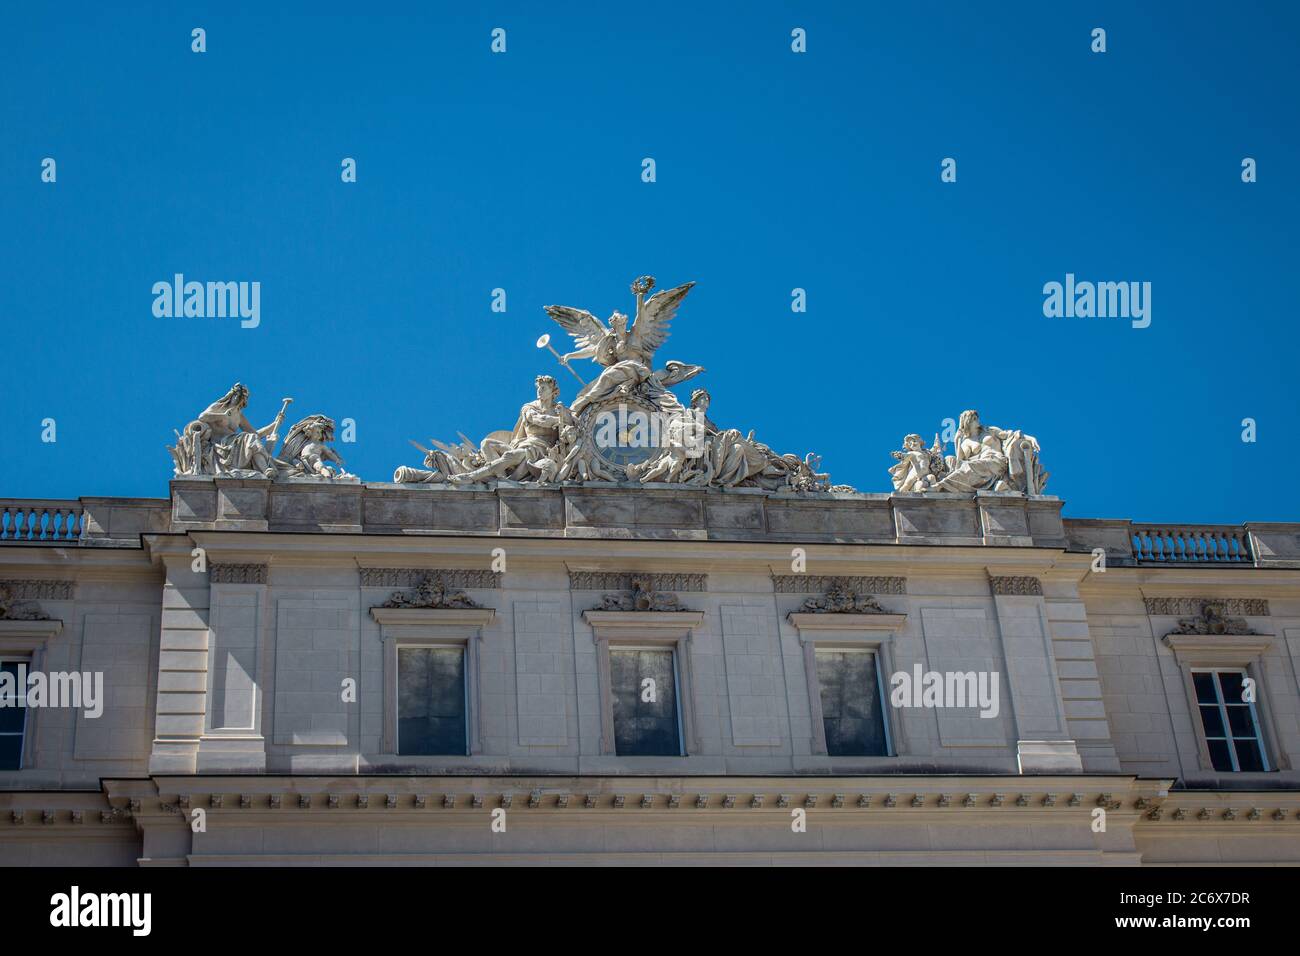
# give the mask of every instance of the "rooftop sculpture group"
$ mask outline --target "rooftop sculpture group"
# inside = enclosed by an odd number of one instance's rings
[[[799,492],[855,492],[851,486],[832,484],[817,455],[779,454],[747,432],[718,426],[708,415],[712,398],[705,388],[694,389],[686,406],[671,389],[704,373],[704,367],[671,360],[655,368],[655,353],[669,337],[670,325],[694,282],[650,295],[656,280],[643,275],[630,286],[637,299],[634,320],[615,310],[606,323],[587,311],[566,306],[546,306],[545,311],[573,340],[576,349],[561,356],[543,334],[536,346],[549,349],[582,386],[569,407],[562,403],[559,384],[550,374],[535,378],[536,398],[522,406],[513,429],[491,432],[476,444],[460,433],[456,444],[431,439],[432,448],[411,441],[424,455],[422,467],[398,466],[392,480],[397,483],[463,486],[502,481],[547,485],[566,482],[673,483],[716,488],[751,488]],[[245,415],[250,392],[238,383],[178,433],[176,446],[169,446],[176,475],[270,479],[355,480],[332,447],[335,421],[322,414],[307,416],[290,429],[278,457],[279,432],[292,399],[285,398],[275,420],[256,429]],[[987,490],[1040,494],[1048,477],[1039,464],[1037,440],[1020,432],[982,425],[976,411],[963,411],[954,439],[954,454],[945,457],[937,437],[929,450],[918,435],[907,435],[890,472],[897,492],[960,493]],[[589,358],[600,370],[588,383],[570,363]]]
[[[177,445],[167,447],[173,458],[175,476],[203,476],[285,478],[354,478],[344,470],[344,460],[327,444],[334,439],[335,421],[321,414],[310,415],[293,426],[286,437],[281,457],[275,458],[278,434],[292,398],[283,398],[281,409],[271,424],[259,429],[252,426],[245,414],[250,392],[244,385],[237,383],[225,395],[211,404],[181,432],[176,432]]]

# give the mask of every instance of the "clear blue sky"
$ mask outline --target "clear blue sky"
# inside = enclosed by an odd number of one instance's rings
[[[274,4],[7,4],[0,18],[0,305],[6,343],[0,368],[0,496],[167,495],[172,434],[238,380],[251,387],[254,424],[268,423],[285,395],[297,399],[291,413],[355,418],[358,442],[338,448],[363,479],[388,481],[396,464],[420,464],[406,440],[511,428],[538,372],[555,373],[571,402],[574,382],[532,343],[553,326],[543,304],[631,311],[630,279],[651,272],[663,287],[698,279],[660,356],[704,365],[712,416],[788,452],[820,451],[835,480],[887,492],[889,455],[908,431],[930,437],[947,417],[976,406],[986,422],[1034,433],[1069,516],[1191,521],[1298,520],[1296,262],[1300,5],[1292,3],[516,3]],[[1044,318],[1042,285],[1070,272],[1082,279],[1152,282],[1152,322]],[[151,286],[179,271],[191,279],[260,281],[261,323],[153,316]],[[358,183],[340,182],[341,158],[357,159]],[[958,160],[958,182],[940,183],[942,158]],[[792,28],[807,29],[807,54],[790,52]],[[191,28],[207,29],[207,53],[191,53]],[[1107,53],[1090,52],[1090,30],[1107,29]],[[808,312],[790,312],[792,288],[807,289]],[[1240,182],[1245,156],[1258,160],[1258,183]],[[507,29],[507,53],[490,52],[492,28]],[[57,159],[57,183],[40,182],[45,156]],[[657,183],[641,182],[642,158],[657,160]],[[493,288],[507,290],[508,312],[490,311]],[[41,442],[43,418],[57,420],[57,443]],[[1244,417],[1257,420],[1258,442],[1240,440]]]

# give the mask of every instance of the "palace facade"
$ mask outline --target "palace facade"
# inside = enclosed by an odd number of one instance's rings
[[[0,500],[0,666],[19,695],[0,710],[0,865],[141,865],[573,863],[872,864],[1300,864],[1300,524],[1147,527],[1124,520],[1063,520],[1059,498],[1016,491],[883,493],[633,482],[379,484],[341,477],[178,475],[165,499]],[[88,695],[102,674],[102,701],[57,707],[20,673]]]

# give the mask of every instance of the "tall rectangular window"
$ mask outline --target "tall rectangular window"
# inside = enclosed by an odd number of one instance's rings
[[[682,755],[675,654],[671,649],[620,648],[611,647],[609,652],[615,749],[617,755]]]
[[[888,756],[889,746],[882,704],[882,694],[875,653],[863,651],[819,650],[815,653],[827,753],[833,756]]]
[[[1269,769],[1253,701],[1246,699],[1245,672],[1236,670],[1193,670],[1192,676],[1200,718],[1214,769],[1220,771],[1265,771]]]
[[[0,770],[21,770],[26,717],[26,686],[25,682],[27,659],[0,659],[0,671],[4,676],[0,678]]]
[[[465,649],[461,647],[399,647],[398,652],[398,753],[409,755],[464,755],[468,753],[465,671]]]

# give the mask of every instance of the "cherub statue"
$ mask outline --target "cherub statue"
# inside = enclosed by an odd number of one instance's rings
[[[945,475],[948,469],[943,456],[943,448],[936,433],[932,448],[927,450],[920,435],[911,433],[903,438],[903,450],[890,453],[899,463],[889,468],[895,490],[899,492],[924,492]]]
[[[544,467],[541,473],[543,481],[617,481],[618,477],[609,469],[595,453],[589,436],[577,424],[566,424],[561,430],[559,443],[550,451],[550,456],[558,459],[558,467],[552,476],[549,468]]]
[[[292,427],[284,443],[281,461],[284,466],[283,473],[291,477],[350,478],[355,477],[344,470],[345,462],[327,443],[334,440],[335,422],[326,416],[317,414],[303,419]],[[334,462],[338,467],[337,471],[326,462]]]

